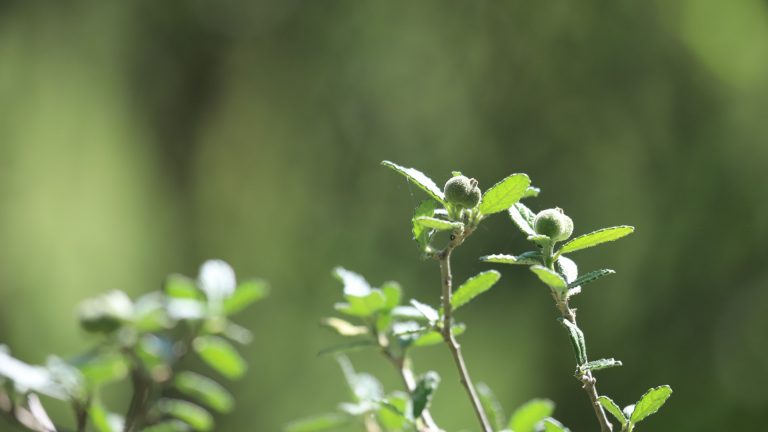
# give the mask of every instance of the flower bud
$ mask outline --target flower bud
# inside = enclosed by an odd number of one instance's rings
[[[536,216],[534,220],[534,229],[536,233],[550,237],[555,242],[565,240],[569,238],[573,231],[573,224],[572,219],[563,213],[562,209],[557,208],[540,211]]]
[[[462,175],[450,178],[446,183],[444,189],[444,194],[447,201],[456,206],[470,209],[475,207],[480,203],[482,192],[477,186],[478,182],[474,179],[470,179]]]

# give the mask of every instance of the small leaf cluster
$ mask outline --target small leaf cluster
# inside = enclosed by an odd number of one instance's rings
[[[248,365],[233,344],[248,344],[252,338],[250,331],[232,322],[232,316],[267,295],[268,285],[263,280],[249,280],[237,283],[233,269],[221,260],[210,260],[203,264],[197,280],[174,274],[167,278],[161,289],[132,300],[122,291],[113,291],[82,302],[79,314],[81,327],[96,338],[96,345],[83,354],[67,360],[52,356],[44,366],[32,366],[12,357],[6,347],[0,351],[0,398],[14,401],[7,407],[0,406],[0,410],[31,430],[54,430],[55,426],[43,409],[33,408],[38,395],[65,401],[73,407],[78,431],[110,432],[139,430],[160,431],[214,430],[212,411],[226,414],[234,408],[234,398],[224,386],[208,375],[212,372],[230,380],[242,378]],[[100,395],[109,387],[123,380],[131,380],[134,393],[128,411],[119,413],[106,406]],[[203,373],[187,370],[182,361],[192,352],[210,369]]]
[[[477,390],[493,429],[502,432],[571,432],[568,428],[562,425],[559,421],[552,417],[555,407],[555,403],[548,399],[535,398],[516,408],[506,421],[501,405],[489,387],[484,383],[478,383]]]
[[[658,411],[672,394],[672,390],[667,384],[647,390],[635,404],[628,405],[622,409],[611,399],[606,396],[600,396],[598,400],[605,410],[615,417],[621,426],[623,431],[632,432],[636,424]]]
[[[444,188],[440,189],[434,181],[419,170],[404,167],[389,161],[383,161],[383,165],[402,175],[429,195],[416,209],[412,221],[412,231],[414,239],[425,256],[430,256],[438,251],[432,244],[435,234],[442,231],[451,233],[453,237],[465,236],[472,232],[485,217],[504,211],[521,199],[539,195],[539,189],[531,186],[530,178],[525,174],[519,173],[510,175],[492,186],[483,194],[479,187],[476,180],[467,178],[459,172],[454,172],[452,177],[447,180]]]

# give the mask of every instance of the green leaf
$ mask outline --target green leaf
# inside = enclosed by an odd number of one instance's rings
[[[582,331],[574,324],[563,318],[558,318],[558,321],[565,327],[568,332],[571,343],[573,348],[577,363],[579,366],[584,365],[587,361],[586,347]]]
[[[191,426],[195,431],[207,431],[212,430],[214,425],[213,418],[210,413],[203,408],[196,405],[190,402],[174,399],[165,398],[158,401],[156,406],[159,411],[165,414],[176,418],[183,421]]]
[[[99,432],[119,432],[111,427],[109,420],[109,415],[98,394],[93,394],[88,410],[88,417],[95,430]]]
[[[359,336],[368,334],[369,332],[368,328],[364,326],[358,326],[339,318],[330,317],[321,319],[321,325],[322,325],[333,330],[338,334],[342,336]]]
[[[667,385],[663,385],[648,390],[635,405],[634,411],[631,413],[630,421],[633,425],[638,423],[647,417],[657,412],[664,404],[671,395],[672,391],[671,387]]]
[[[403,430],[412,420],[408,417],[412,411],[410,404],[411,402],[409,394],[402,392],[394,392],[386,397],[386,399],[380,402],[380,407],[377,414],[383,428],[388,431],[396,431]]]
[[[388,311],[393,309],[400,304],[401,299],[402,295],[402,288],[397,282],[389,281],[382,284],[381,290],[383,293],[385,298],[385,302],[384,309]]]
[[[431,330],[417,337],[413,342],[412,345],[416,347],[422,347],[431,346],[439,344],[443,342],[443,335],[439,331],[435,330]],[[458,336],[464,333],[466,329],[466,325],[462,323],[457,323],[452,326],[452,331],[454,336]]]
[[[414,299],[409,302],[427,319],[428,322],[433,323],[439,320],[439,314],[437,310],[426,304],[420,302]]]
[[[530,178],[525,174],[512,174],[490,188],[483,194],[479,209],[482,214],[488,215],[507,210],[524,197],[530,185]]]
[[[234,398],[225,388],[215,381],[205,376],[189,371],[181,371],[176,374],[174,380],[174,386],[182,393],[204,404],[218,412],[223,413],[227,413],[231,412],[234,406]]]
[[[598,400],[605,410],[614,416],[619,422],[623,426],[626,422],[628,420],[624,415],[621,409],[613,400],[606,396],[599,396]]]
[[[142,429],[142,432],[186,432],[190,430],[190,426],[180,420],[173,419],[171,420],[164,421],[148,427]]]
[[[350,422],[350,418],[344,415],[335,413],[330,413],[294,421],[288,424],[285,428],[285,432],[312,432],[337,430]]]
[[[536,244],[541,247],[543,247],[547,245],[552,243],[552,239],[549,237],[545,235],[538,234],[528,235],[527,240]]]
[[[491,288],[500,278],[500,272],[493,270],[489,270],[478,274],[465,281],[453,294],[451,300],[451,304],[454,310],[456,310],[469,302],[473,299]]]
[[[572,282],[577,279],[578,275],[578,268],[575,262],[567,257],[561,256],[555,262],[555,267],[560,275],[564,278],[569,285],[569,288]]]
[[[512,220],[519,229],[527,236],[535,235],[536,234],[533,226],[535,215],[528,207],[523,204],[518,202],[509,208],[509,214]]]
[[[350,352],[359,351],[368,348],[373,347],[377,347],[378,345],[375,341],[368,339],[363,339],[342,344],[336,345],[323,349],[318,352],[318,356],[321,356],[331,354],[336,354],[344,352]]]
[[[614,359],[615,358],[610,358],[606,359],[601,359],[588,362],[581,366],[580,369],[584,371],[588,370],[593,371],[622,366],[622,362]]]
[[[199,290],[194,280],[185,276],[177,274],[172,274],[167,277],[163,288],[167,296],[174,298],[185,299],[191,299],[202,300],[204,297],[203,292]]]
[[[610,275],[615,273],[615,271],[611,269],[602,269],[598,270],[592,271],[581,276],[569,283],[569,288],[586,285],[599,279],[605,276]],[[561,257],[561,259],[565,257]]]
[[[422,413],[429,405],[433,395],[440,383],[440,377],[435,371],[429,371],[422,376],[418,381],[412,395],[412,417],[416,418],[420,417]]]
[[[565,280],[559,275],[555,272],[543,266],[539,265],[530,266],[530,270],[536,274],[542,282],[543,282],[551,288],[562,295],[567,289],[567,284]]]
[[[482,382],[476,384],[476,389],[482,406],[487,415],[489,423],[494,430],[502,430],[504,427],[504,414],[501,405],[493,392],[488,385]]]
[[[227,378],[232,379],[237,379],[243,376],[247,368],[247,363],[230,343],[218,336],[198,336],[193,343],[193,347],[204,362]]]
[[[127,361],[122,354],[112,351],[111,352],[97,353],[93,355],[77,359],[74,362],[85,379],[88,387],[92,388],[99,387],[105,384],[121,380],[127,376],[129,370],[129,366]]]
[[[344,286],[344,296],[349,304],[337,304],[336,309],[346,314],[359,317],[366,317],[370,316],[384,308],[386,304],[386,299],[383,292],[377,289],[373,289],[361,275],[337,266],[333,272],[336,278],[340,280]]]
[[[572,239],[563,245],[557,253],[558,255],[568,253],[596,246],[603,243],[617,240],[634,232],[634,227],[628,226],[615,226],[617,227],[606,228],[595,231]]]
[[[531,186],[526,189],[526,191],[522,198],[537,197],[540,193],[541,192],[540,188],[539,188]]]
[[[442,190],[436,185],[434,181],[424,174],[416,169],[403,167],[392,162],[388,161],[383,161],[381,164],[401,174],[414,183],[428,194],[434,199],[440,203],[445,204],[445,199]]]
[[[507,427],[514,432],[535,432],[537,424],[538,424],[553,413],[555,405],[551,400],[545,399],[534,399],[527,402],[515,410],[511,416]]]
[[[419,206],[415,210],[412,220],[412,228],[413,238],[419,246],[419,248],[422,252],[426,250],[432,237],[434,231],[431,229],[418,222],[417,219],[421,217],[432,217],[438,206],[438,202],[432,199],[428,199],[421,202]]]
[[[432,217],[422,216],[414,218],[414,224],[418,224],[424,227],[436,230],[444,231],[451,230],[462,230],[464,226],[462,222],[453,222],[445,220]]]
[[[241,311],[250,305],[266,297],[269,291],[269,284],[263,280],[256,279],[247,281],[240,283],[232,295],[224,300],[223,308],[226,315],[232,315]]]
[[[544,432],[570,432],[570,430],[563,425],[558,421],[553,418],[548,418],[543,421]]]
[[[248,329],[238,325],[230,321],[227,321],[221,334],[230,340],[231,340],[240,344],[245,345],[249,344],[253,339],[253,335]]]
[[[357,273],[345,269],[341,267],[337,267],[333,270],[333,274],[343,285],[343,292],[345,296],[365,297],[371,293],[372,289],[371,287],[364,277]]]
[[[504,254],[496,254],[483,256],[479,258],[482,262],[506,264],[531,265],[539,265],[542,263],[541,258],[541,253],[536,251],[528,251],[517,256]]]

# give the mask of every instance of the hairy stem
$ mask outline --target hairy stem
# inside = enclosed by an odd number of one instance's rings
[[[452,308],[451,304],[452,288],[452,277],[450,263],[451,253],[455,247],[461,244],[466,237],[471,234],[471,230],[466,230],[460,234],[452,234],[450,244],[437,255],[440,264],[442,284],[442,305],[444,313],[442,331],[444,340],[449,347],[460,376],[460,380],[468,395],[473,406],[476,415],[484,432],[492,432],[492,429],[480,401],[470,377],[459,345],[452,330]]]

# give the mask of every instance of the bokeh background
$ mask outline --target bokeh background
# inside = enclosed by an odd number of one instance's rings
[[[167,272],[195,274],[201,261],[212,256],[228,260],[242,276],[263,276],[273,283],[272,296],[239,319],[257,336],[245,353],[251,364],[246,381],[230,386],[239,399],[235,414],[217,419],[220,431],[276,431],[293,418],[329,411],[349,396],[334,360],[315,353],[339,340],[317,325],[320,317],[330,315],[342,289],[329,272],[338,263],[364,274],[375,285],[391,278],[402,283],[408,296],[437,303],[439,273],[433,262],[420,262],[409,232],[410,215],[423,193],[378,163],[384,158],[421,169],[442,184],[454,169],[476,177],[485,188],[511,172],[527,172],[544,192],[528,204],[536,210],[560,205],[574,218],[578,234],[608,225],[633,224],[638,231],[629,239],[577,255],[582,271],[609,266],[619,273],[590,287],[576,300],[591,355],[619,357],[626,366],[600,374],[600,390],[630,404],[651,385],[671,384],[676,392],[661,414],[646,421],[645,431],[760,431],[768,418],[768,194],[768,2],[757,0],[463,2],[413,1],[138,1],[128,2],[3,1],[0,5],[0,341],[26,362],[42,363],[49,352],[70,356],[94,343],[76,326],[76,305],[83,298],[117,287],[136,295],[158,287]],[[549,298],[530,272],[509,266],[497,288],[461,312],[470,329],[461,339],[475,380],[490,383],[507,410],[535,395],[558,402],[556,416],[577,432],[597,429],[586,399],[572,375],[572,355]],[[477,430],[444,346],[417,352],[416,370],[435,369],[444,377],[432,410],[447,430]],[[489,267],[475,260],[486,253],[522,251],[527,245],[504,215],[489,220],[454,257],[457,280]],[[365,353],[351,356],[358,370],[376,373],[392,390],[400,381],[381,358]]]

